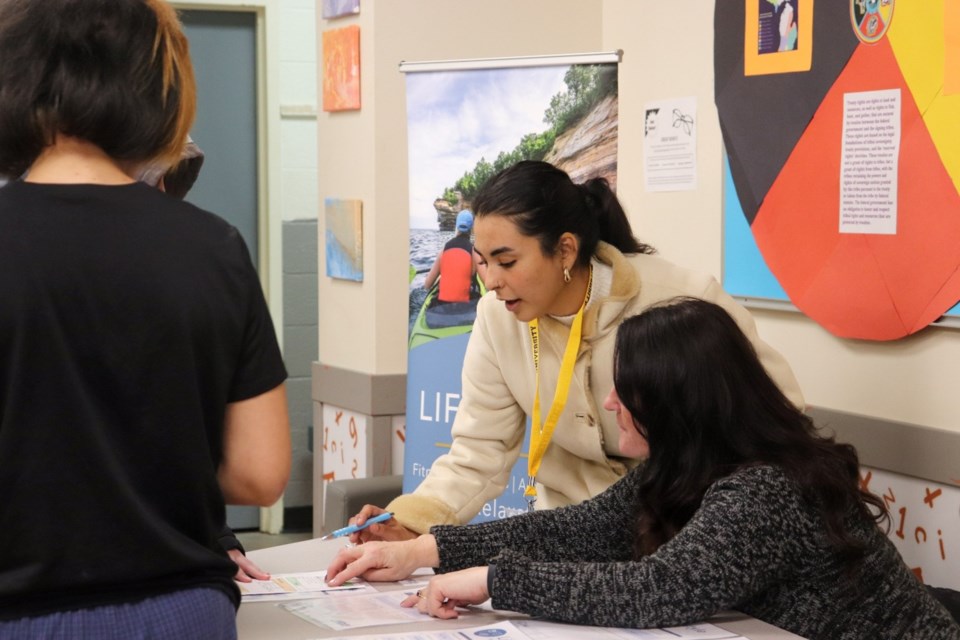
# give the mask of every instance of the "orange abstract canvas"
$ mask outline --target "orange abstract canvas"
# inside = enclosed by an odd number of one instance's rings
[[[353,25],[339,29],[325,31],[322,36],[323,64],[323,111],[360,110],[360,51],[359,44],[360,30],[359,26]]]

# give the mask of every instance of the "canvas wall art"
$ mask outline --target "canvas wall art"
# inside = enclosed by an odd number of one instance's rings
[[[323,0],[322,11],[322,17],[325,19],[335,18],[350,15],[358,14],[360,11],[360,0]]]
[[[362,204],[361,200],[326,198],[325,203],[325,229],[326,265],[328,277],[363,282]]]
[[[322,35],[322,62],[323,66],[322,93],[323,110],[329,112],[360,109],[360,26],[353,25],[343,28],[324,31]]]

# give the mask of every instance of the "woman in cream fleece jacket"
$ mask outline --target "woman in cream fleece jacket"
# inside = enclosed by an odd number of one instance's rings
[[[461,401],[452,428],[451,451],[437,459],[423,483],[412,494],[402,495],[386,506],[396,517],[353,535],[353,541],[406,539],[429,530],[430,525],[468,523],[488,500],[502,494],[523,442],[528,417],[533,415],[537,384],[544,420],[549,414],[561,376],[562,360],[568,344],[576,353],[565,403],[536,475],[536,509],[543,509],[578,503],[604,491],[639,462],[619,451],[615,417],[602,410],[603,397],[612,386],[612,360],[616,329],[622,321],[656,303],[677,296],[692,296],[716,303],[732,315],[755,348],[767,371],[794,405],[804,406],[796,379],[783,357],[760,339],[751,315],[731,298],[712,277],[681,268],[655,255],[653,248],[636,241],[622,207],[604,179],[597,178],[575,185],[566,173],[545,162],[524,161],[494,176],[474,199],[476,249],[489,293],[481,300],[463,364]],[[539,375],[534,362],[530,321],[537,323]],[[369,504],[352,521],[359,524],[382,510]],[[570,343],[577,311],[582,315],[579,345]]]

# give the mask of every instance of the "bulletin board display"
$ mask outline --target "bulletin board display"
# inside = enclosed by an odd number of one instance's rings
[[[955,4],[937,0],[740,0],[715,4],[715,96],[726,153],[724,285],[734,296],[788,301],[836,336],[891,341],[918,331],[947,314],[960,315],[960,96],[955,92],[960,16]]]
[[[724,245],[723,262],[723,287],[729,293],[749,305],[770,307],[798,311],[797,307],[791,303],[788,295],[764,260],[738,199],[728,161],[725,156],[723,171],[723,241]],[[945,326],[960,328],[960,302],[947,311],[939,322]]]

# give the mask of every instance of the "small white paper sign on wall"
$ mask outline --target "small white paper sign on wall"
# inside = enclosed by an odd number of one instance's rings
[[[367,458],[368,429],[367,416],[324,403],[322,413],[323,426],[322,441],[322,449],[323,479],[325,483],[334,480],[367,477]]]
[[[644,175],[645,191],[652,192],[697,190],[697,103],[694,97],[649,102],[644,105]]]
[[[889,537],[907,564],[925,584],[960,590],[960,488],[875,469],[862,468],[861,481],[869,491],[883,498],[890,515]]]

